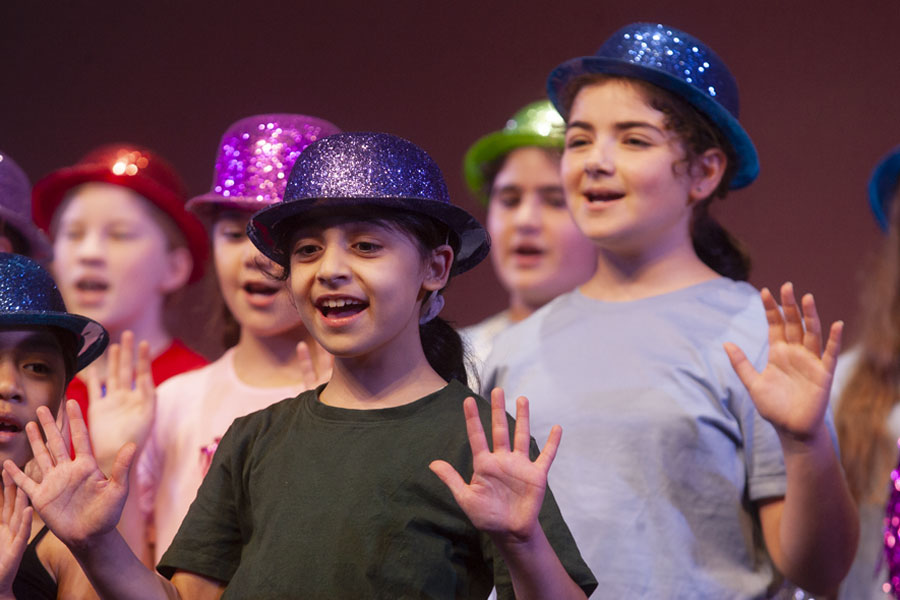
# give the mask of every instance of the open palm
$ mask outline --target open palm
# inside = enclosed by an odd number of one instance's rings
[[[134,444],[128,444],[119,451],[108,479],[99,468],[92,454],[88,433],[77,402],[70,400],[66,406],[69,418],[75,455],[74,459],[70,457],[67,446],[47,407],[38,408],[37,414],[47,440],[45,444],[35,423],[31,422],[25,427],[36,462],[42,473],[42,479],[39,483],[27,475],[9,460],[4,463],[4,469],[30,498],[34,508],[58,538],[68,545],[80,546],[93,536],[111,531],[117,524],[127,493],[127,475],[135,450]]]
[[[10,476],[4,472],[2,476],[2,489],[0,489],[0,598],[12,596],[12,586],[31,531],[32,509],[28,507],[25,494],[17,488]]]
[[[435,461],[429,466],[447,486],[462,509],[477,528],[489,533],[508,536],[512,539],[528,539],[539,525],[538,517],[547,485],[547,475],[559,445],[561,430],[558,426],[554,427],[543,450],[534,462],[529,458],[530,441],[528,401],[523,397],[518,398],[516,424],[512,449],[510,443],[503,390],[494,389],[491,395],[493,452],[488,446],[474,398],[467,398],[464,403],[467,431],[473,455],[473,477],[467,484],[455,469],[446,461]]]
[[[828,402],[831,385],[839,351],[843,323],[839,322],[832,324],[824,354],[821,350],[822,341],[821,326],[812,295],[807,293],[802,300],[802,312],[796,301],[791,283],[785,283],[781,289],[782,311],[769,290],[763,289],[761,293],[769,328],[769,349],[768,362],[762,372],[757,372],[740,349],[731,343],[724,345],[734,368],[747,389],[759,413],[781,432],[800,438],[814,435],[822,425]]]

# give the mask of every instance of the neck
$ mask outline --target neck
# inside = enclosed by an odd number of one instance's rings
[[[663,252],[626,254],[604,249],[599,252],[597,269],[591,279],[580,288],[583,294],[592,298],[608,301],[628,301],[655,296],[721,277],[698,258],[688,239],[688,244],[682,244]]]
[[[238,378],[245,384],[256,387],[287,387],[303,384],[302,367],[297,352],[299,342],[306,342],[309,348],[312,361],[316,372],[320,372],[327,361],[327,354],[302,325],[271,336],[261,336],[242,327],[238,344],[234,348],[234,368]]]
[[[514,292],[510,294],[510,300],[508,310],[509,319],[513,322],[518,322],[528,317],[545,304],[546,302],[537,303],[528,301],[520,294]]]
[[[154,359],[167,350],[174,340],[163,325],[161,314],[144,314],[138,319],[122,326],[107,328],[111,344],[120,343],[122,334],[126,331],[130,331],[134,334],[135,344],[145,341],[149,342],[151,359]],[[98,369],[105,379],[108,350],[91,365]],[[154,311],[146,311],[151,313]]]
[[[320,396],[320,401],[331,406],[355,409],[371,409],[395,407],[410,403],[442,388],[447,384],[429,364],[422,348],[416,321],[404,334],[389,344],[355,357],[336,357],[332,378]]]

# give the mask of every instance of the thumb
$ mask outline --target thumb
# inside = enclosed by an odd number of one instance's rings
[[[730,341],[723,344],[733,368],[745,387],[750,388],[752,383],[758,375],[758,373],[748,359],[742,350]]]
[[[128,481],[128,475],[136,453],[137,447],[135,443],[130,442],[121,447],[115,458],[111,471],[110,480],[127,489]]]
[[[466,484],[455,468],[445,461],[441,460],[434,460],[429,465],[429,469],[438,476],[441,480],[449,489],[454,498],[459,502],[461,495],[465,492]]]

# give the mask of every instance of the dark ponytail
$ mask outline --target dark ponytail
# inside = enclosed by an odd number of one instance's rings
[[[449,323],[439,317],[436,317],[426,323],[419,326],[420,337],[425,355],[430,365],[443,379],[448,381],[455,379],[468,385],[468,379],[465,367],[465,350],[461,337]]]
[[[693,212],[690,232],[694,249],[698,257],[708,266],[721,275],[737,281],[746,281],[749,277],[751,262],[749,255],[740,241],[731,234],[710,214],[709,209],[712,200],[712,196],[697,203]]]

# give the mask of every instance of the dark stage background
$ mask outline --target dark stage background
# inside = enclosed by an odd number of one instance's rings
[[[816,293],[824,319],[847,319],[851,338],[856,334],[858,271],[881,238],[867,207],[865,185],[875,161],[900,142],[900,0],[721,2],[644,0],[640,2],[448,2],[403,0],[387,2],[43,2],[32,0],[0,0],[0,147],[16,159],[34,181],[102,143],[127,140],[157,149],[179,169],[193,194],[207,191],[218,138],[230,122],[257,112],[297,112],[323,117],[348,130],[382,130],[409,138],[428,150],[443,168],[455,201],[483,216],[464,190],[460,162],[465,149],[479,136],[499,128],[518,107],[542,96],[546,74],[563,59],[591,53],[618,27],[636,20],[658,21],[687,30],[711,45],[729,63],[742,89],[742,121],[760,151],[763,172],[756,183],[719,206],[719,217],[750,246],[754,259],[753,284],[775,286],[788,279]],[[464,326],[503,308],[505,299],[487,263],[451,283],[445,314]]]

